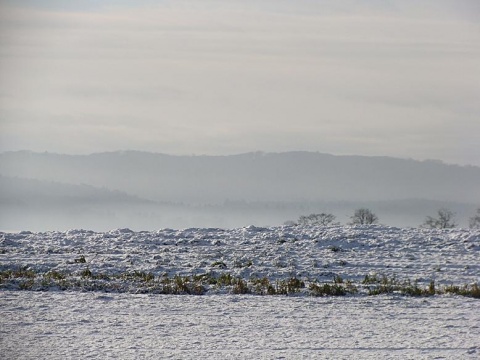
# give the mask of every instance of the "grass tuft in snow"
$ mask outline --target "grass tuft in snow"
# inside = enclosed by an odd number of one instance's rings
[[[127,272],[119,274],[93,273],[88,267],[78,273],[63,272],[53,269],[46,272],[37,272],[26,267],[20,267],[13,269],[0,271],[0,289],[34,290],[38,291],[59,290],[116,292],[202,295],[208,292],[228,292],[234,294],[279,295],[341,296],[358,294],[369,295],[394,294],[408,296],[429,296],[450,294],[476,298],[480,298],[480,286],[476,283],[469,285],[457,285],[453,284],[441,287],[437,286],[432,279],[428,285],[422,285],[417,281],[405,280],[401,281],[393,277],[381,276],[374,274],[365,276],[361,282],[355,282],[343,278],[339,275],[334,275],[333,281],[324,283],[313,281],[307,281],[296,277],[278,278],[273,282],[267,277],[244,279],[228,273],[215,274],[210,273],[188,276],[175,275],[170,278],[167,273],[157,276],[151,272],[139,271]]]
[[[330,284],[326,283],[322,285],[319,285],[315,283],[311,283],[309,287],[310,293],[313,296],[345,296],[347,293],[344,287],[338,284]]]
[[[444,290],[445,293],[458,295],[480,299],[480,286],[476,283],[475,283],[471,285],[465,285],[461,287],[460,286],[450,285],[445,287]]]
[[[275,290],[275,294],[284,295],[294,294],[299,292],[302,290],[301,289],[305,288],[305,282],[295,277],[291,277],[291,278],[283,280],[277,280],[276,283]]]

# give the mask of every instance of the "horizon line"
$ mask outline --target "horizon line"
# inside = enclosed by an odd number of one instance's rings
[[[0,155],[16,153],[21,153],[44,154],[63,156],[76,156],[74,157],[89,156],[108,154],[137,153],[143,154],[169,156],[172,157],[209,157],[213,158],[228,157],[251,155],[255,155],[262,156],[266,155],[299,154],[310,154],[323,155],[335,157],[348,157],[352,158],[356,157],[371,158],[381,158],[408,161],[425,162],[464,167],[471,167],[480,168],[480,165],[466,164],[452,163],[439,159],[433,159],[429,158],[425,159],[417,159],[410,157],[405,157],[386,155],[373,155],[351,154],[338,154],[326,152],[307,150],[268,151],[260,150],[255,150],[244,152],[222,154],[190,153],[192,154],[170,153],[144,150],[122,149],[107,151],[99,151],[87,153],[62,153],[54,151],[40,151],[25,149],[19,150],[11,150],[1,151]]]

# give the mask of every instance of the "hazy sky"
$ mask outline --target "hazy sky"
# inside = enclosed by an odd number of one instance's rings
[[[342,154],[383,155],[421,159],[432,158],[454,163],[480,165],[480,1],[412,1],[400,0],[338,1],[291,0],[155,1],[12,1],[0,1],[0,151],[25,149],[67,153],[85,153],[129,149],[179,154],[230,154],[257,150],[270,151],[306,150]]]

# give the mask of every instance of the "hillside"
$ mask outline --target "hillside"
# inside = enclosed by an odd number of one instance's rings
[[[117,190],[113,191],[106,188],[99,188],[89,185],[78,185],[62,183],[57,181],[52,181],[3,176],[0,175],[0,204],[23,205],[40,205],[46,207],[55,205],[60,206],[73,203],[92,204],[101,204],[126,202],[144,203],[147,201],[134,196],[132,196]]]
[[[380,218],[381,223],[400,227],[421,225],[427,215],[434,215],[439,208],[449,208],[456,213],[459,226],[465,227],[480,202],[480,168],[449,165],[431,161],[424,162],[380,157],[351,157],[302,152],[275,154],[253,153],[230,156],[176,156],[128,151],[77,156],[22,151],[0,154],[0,230],[30,229],[39,231],[84,228],[103,231],[126,226],[139,230],[150,230],[165,227],[237,227],[246,225],[267,226],[277,225],[305,214],[323,212],[333,213],[341,223],[346,224],[355,208],[370,207]]]
[[[118,190],[150,200],[195,203],[222,203],[227,200],[244,201],[377,201],[409,199],[423,199],[441,201],[480,203],[480,167],[449,165],[434,161],[420,161],[382,157],[342,156],[304,152],[272,153],[251,153],[228,156],[179,156],[129,151],[83,155],[64,155],[21,151],[0,154],[0,173],[6,176],[13,176],[74,184],[84,184]]]

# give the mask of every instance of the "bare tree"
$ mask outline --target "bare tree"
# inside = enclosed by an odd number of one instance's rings
[[[428,215],[423,225],[423,226],[429,228],[433,228],[444,229],[453,228],[457,226],[456,222],[454,221],[455,213],[447,209],[439,209],[438,212],[438,217],[436,218],[429,216]]]
[[[373,224],[377,223],[379,219],[378,218],[372,211],[366,208],[362,208],[355,210],[354,215],[350,217],[352,221],[349,223],[352,225],[366,225]]]
[[[301,225],[315,225],[326,226],[339,225],[339,223],[335,221],[336,217],[332,214],[326,213],[321,213],[319,214],[311,214],[307,216],[300,216],[298,220],[298,224]]]
[[[480,208],[478,208],[477,211],[476,215],[475,215],[472,217],[471,217],[469,222],[470,228],[480,228]]]

